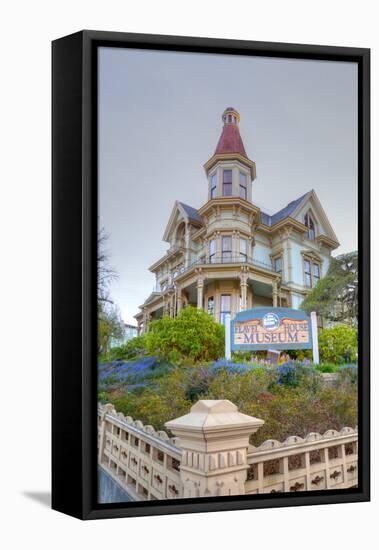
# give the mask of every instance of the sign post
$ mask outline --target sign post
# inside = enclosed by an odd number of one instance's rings
[[[318,365],[319,363],[319,356],[318,339],[318,335],[317,316],[316,312],[311,312],[310,317],[311,315],[311,321],[312,339],[313,361],[313,363]]]
[[[231,358],[231,315],[226,313],[225,318],[225,358],[228,360],[232,359]]]

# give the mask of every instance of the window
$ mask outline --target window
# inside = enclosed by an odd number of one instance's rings
[[[223,263],[232,261],[232,240],[231,236],[223,236],[222,239],[222,261]]]
[[[273,262],[274,266],[274,271],[278,273],[282,273],[282,256],[277,256],[279,257],[274,258]]]
[[[320,278],[320,268],[319,264],[315,263],[313,265],[313,286],[316,286]]]
[[[208,298],[208,305],[207,310],[209,315],[214,315],[214,298],[213,296]]]
[[[247,200],[247,175],[241,172],[239,174],[239,194],[241,199]]]
[[[210,263],[215,263],[216,259],[216,242],[213,238],[209,243],[209,253]]]
[[[232,194],[232,170],[224,170],[223,173],[223,196],[231,196]]]
[[[240,261],[245,262],[247,262],[247,240],[243,238],[240,238]]]
[[[220,317],[220,321],[223,325],[225,322],[225,318],[226,314],[230,314],[231,312],[231,295],[221,295],[221,300]]]
[[[315,240],[315,224],[312,217],[309,212],[305,215],[304,219],[304,223],[308,229],[307,235],[309,239],[314,240]]]
[[[305,285],[310,288],[312,287],[312,281],[311,266],[311,262],[308,260],[304,260],[304,264],[305,280]]]
[[[317,262],[313,262],[309,259],[305,259],[304,262],[305,284],[308,288],[315,287],[320,279],[321,275],[320,264]]]
[[[217,179],[217,174],[213,174],[211,177],[211,188],[210,195],[211,199],[214,199],[216,197]]]

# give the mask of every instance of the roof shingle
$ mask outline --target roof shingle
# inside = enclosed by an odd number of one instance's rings
[[[197,210],[194,208],[181,202],[179,202],[179,203],[185,211],[189,218],[194,221],[201,223],[202,223],[202,220]]]
[[[292,201],[285,207],[274,214],[272,216],[264,212],[261,212],[261,219],[262,223],[267,224],[265,225],[271,226],[288,217],[294,212],[306,196],[308,192],[293,201]]]
[[[220,154],[237,153],[247,158],[248,158],[240,135],[239,129],[237,125],[229,124],[225,124],[223,128],[222,133],[219,140],[215,151],[215,155]]]

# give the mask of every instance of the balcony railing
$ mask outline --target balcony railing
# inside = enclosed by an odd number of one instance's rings
[[[162,292],[172,287],[175,280],[181,275],[196,266],[211,265],[243,264],[253,265],[254,266],[275,273],[280,274],[274,270],[272,265],[262,261],[247,257],[241,254],[234,255],[227,253],[222,254],[216,254],[210,257],[204,257],[196,259],[187,266],[180,269],[169,277],[169,283],[162,289],[158,283],[154,289],[155,292]]]

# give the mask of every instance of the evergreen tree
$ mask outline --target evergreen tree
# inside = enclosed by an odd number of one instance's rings
[[[358,254],[356,251],[350,253],[344,254],[332,259],[326,276],[321,279],[304,300],[301,307],[307,312],[316,311],[318,315],[330,321],[356,325],[358,312]]]

